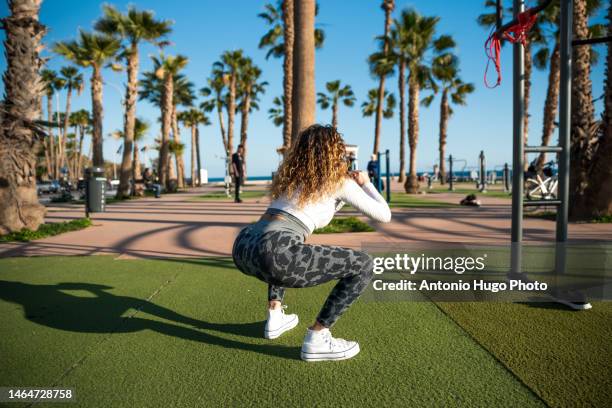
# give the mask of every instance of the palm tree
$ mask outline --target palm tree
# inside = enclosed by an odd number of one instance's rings
[[[273,106],[268,110],[268,117],[276,127],[283,125],[284,121],[284,96],[281,95],[274,98],[272,102]]]
[[[609,163],[612,163],[612,42],[608,42],[607,49],[606,71],[604,85],[604,110],[602,116],[602,123],[600,136],[597,145],[597,152],[594,154],[592,168],[590,170],[590,182],[585,192],[585,197],[582,207],[576,210],[576,216],[581,218],[608,217],[612,215],[612,167]],[[607,29],[608,33],[612,32],[612,2],[608,8],[608,13],[607,17],[608,21]]]
[[[144,119],[137,117],[135,121],[134,136],[133,156],[132,165],[132,179],[135,181],[140,177],[141,173],[139,154],[140,149],[138,143],[143,140],[148,133],[150,128],[150,123]]]
[[[350,85],[341,86],[340,80],[326,82],[326,89],[329,94],[322,93],[318,93],[318,99],[317,101],[322,109],[328,109],[331,105],[332,111],[332,126],[337,128],[338,124],[338,109],[339,103],[343,103],[345,106],[352,107],[356,99]]]
[[[200,165],[197,161],[199,156],[197,146],[199,145],[198,138],[198,127],[201,123],[205,125],[211,124],[209,120],[201,110],[193,107],[178,114],[178,118],[184,125],[184,126],[189,128],[191,132],[191,186],[194,187],[200,185],[199,174]]]
[[[315,71],[315,23],[316,5],[314,0],[302,0],[297,3],[294,12],[294,21],[295,33],[293,73],[292,108],[292,140],[295,139],[300,131],[315,122],[316,114]]]
[[[63,167],[66,161],[65,152],[66,137],[68,130],[71,111],[72,90],[76,90],[79,95],[82,91],[84,86],[83,75],[79,73],[77,68],[72,66],[65,66],[60,69],[60,79],[66,92],[66,106],[63,123],[62,137],[59,144],[59,166]],[[75,176],[73,173],[73,167],[68,165],[70,179],[74,180]]]
[[[127,196],[130,188],[129,180],[132,169],[132,152],[135,134],[136,109],[139,63],[139,45],[143,40],[159,46],[166,44],[160,40],[171,32],[171,22],[166,20],[156,20],[152,11],[140,11],[133,7],[129,7],[127,13],[123,14],[112,5],[103,5],[104,16],[94,24],[97,31],[119,38],[126,42],[123,52],[126,62],[128,81],[126,89],[124,126],[125,139],[120,174],[120,181],[117,191],[118,198]]]
[[[5,96],[0,113],[0,234],[5,234],[25,228],[36,230],[43,221],[45,209],[38,201],[36,190],[36,160],[37,142],[44,137],[45,133],[35,122],[40,117],[40,101],[44,86],[39,70],[43,63],[38,54],[41,47],[41,40],[46,31],[45,26],[39,23],[38,18],[41,0],[8,0],[10,15],[2,19],[2,25],[5,33],[4,46],[7,67],[3,76]]]
[[[233,146],[234,128],[236,108],[237,86],[238,77],[240,68],[244,62],[243,50],[236,50],[234,51],[227,51],[222,54],[221,59],[213,64],[213,75],[219,75],[223,77],[225,85],[228,89],[228,101],[227,105],[228,119],[227,142],[227,146],[226,147],[229,155],[233,150]]]
[[[438,83],[435,90],[442,93],[440,101],[439,147],[439,172],[441,184],[444,184],[446,178],[445,165],[445,154],[448,122],[450,117],[453,113],[450,103],[458,105],[465,105],[467,94],[472,93],[475,89],[473,83],[464,83],[459,76],[459,59],[454,55],[449,52],[438,57],[433,61],[432,72]],[[434,93],[422,100],[423,106],[429,106],[433,100]]]
[[[400,66],[400,72],[397,76],[403,77],[401,72],[403,63],[408,71],[408,139],[410,151],[409,173],[404,186],[407,193],[417,193],[419,187],[416,169],[416,151],[419,133],[419,95],[421,88],[428,87],[432,85],[431,69],[426,64],[429,57],[436,57],[456,45],[450,36],[441,36],[434,39],[436,26],[439,21],[439,17],[423,17],[416,10],[409,9],[402,12],[399,20],[395,20],[392,38],[395,44],[396,53]],[[400,104],[402,104],[401,95],[402,89],[400,89]]]
[[[384,114],[384,108],[383,108],[385,93],[385,78],[392,73],[393,65],[389,64],[371,64],[371,70],[375,75],[379,77],[379,85],[376,93],[377,97],[375,123],[375,129],[373,153],[377,154],[379,150],[382,121]],[[392,22],[391,15],[395,7],[395,0],[383,0],[381,7],[385,14],[384,35],[382,55],[387,56],[390,50],[389,37]]]
[[[378,105],[379,98],[378,93],[380,88],[373,88],[368,91],[367,100],[363,102],[361,106],[362,110],[362,115],[365,117],[369,117],[379,113],[378,112],[379,106],[383,106],[382,117],[386,119],[389,119],[393,117],[394,112],[397,102],[394,94],[385,90],[383,97],[384,105]],[[402,161],[400,166],[404,171],[400,173],[400,181],[404,181],[403,174],[405,171],[405,163]],[[400,142],[400,151],[402,160],[404,157],[404,144]],[[400,140],[402,142],[406,139],[402,137]]]
[[[239,108],[241,115],[240,144],[244,146],[244,157],[246,162],[247,150],[247,136],[249,113],[254,109],[259,109],[258,100],[259,102],[259,95],[265,93],[265,89],[268,84],[266,81],[258,82],[262,73],[261,69],[254,64],[251,58],[246,57],[240,69],[238,81],[238,91],[240,98]]]
[[[102,70],[106,63],[115,58],[120,46],[120,44],[118,40],[108,36],[80,31],[78,40],[63,42],[59,42],[54,45],[54,51],[79,66],[92,68],[91,85],[93,128],[92,138],[93,148],[93,166],[104,167],[103,148],[103,104],[102,100],[103,88]]]
[[[261,39],[259,44],[259,48],[269,48],[266,59],[273,55],[276,58],[283,57],[283,79],[284,101],[283,111],[285,112],[283,126],[283,144],[281,151],[287,150],[291,143],[292,121],[293,85],[294,65],[294,49],[295,33],[294,22],[295,8],[293,0],[278,0],[276,7],[271,4],[265,4],[265,11],[258,16],[266,21],[271,28]],[[323,30],[315,27],[315,47],[320,48],[323,46],[325,35]],[[318,12],[318,5],[315,5],[315,17]]]
[[[597,144],[597,124],[594,117],[595,109],[592,95],[591,68],[591,52],[590,47],[578,46],[573,48],[573,55],[571,101],[571,134],[570,193],[570,216],[575,217],[581,216],[580,208],[585,208],[585,190],[589,183],[589,170]],[[575,0],[573,11],[573,33],[576,38],[589,38],[589,33],[587,0]]]
[[[548,81],[543,116],[542,145],[546,146],[550,143],[554,130],[558,103],[560,80],[560,50],[559,27],[559,17],[560,11],[559,4],[555,2],[539,13],[538,18],[538,22],[542,32],[542,41],[539,43],[540,47],[534,55],[534,65],[537,69],[542,70],[548,69]],[[587,0],[587,13],[589,17],[597,13],[601,6],[601,0]],[[603,36],[605,31],[603,25],[599,24],[594,24],[589,27],[589,31],[593,37]],[[540,169],[546,161],[546,153],[542,152],[538,157],[535,168]],[[591,63],[595,63],[598,58],[598,53],[595,48],[591,48]],[[550,31],[549,35],[544,35],[545,31]]]
[[[200,90],[200,95],[206,98],[210,97],[210,99],[205,100],[200,104],[200,108],[206,112],[211,112],[215,109],[217,113],[224,150],[228,153],[228,147],[226,131],[224,125],[224,120],[223,111],[226,106],[225,102],[226,98],[224,93],[225,89],[225,84],[223,74],[220,72],[213,70],[213,76],[207,80],[209,87],[205,87]]]
[[[159,57],[152,56],[153,66],[153,71],[145,74],[145,80],[141,81],[143,86],[140,92],[140,99],[148,99],[160,106],[162,128],[160,146],[160,152],[158,164],[158,173],[161,185],[170,191],[171,170],[171,166],[169,146],[170,138],[170,132],[172,128],[172,117],[174,110],[174,85],[179,71],[187,65],[188,59],[182,55],[172,56],[164,56],[163,54]]]
[[[58,168],[57,164],[53,121],[54,114],[53,109],[53,97],[56,91],[60,89],[62,85],[55,71],[48,69],[43,69],[41,72],[41,78],[44,84],[44,88],[46,96],[47,106],[47,120],[48,124],[47,129],[47,138],[46,136],[47,145],[45,151],[48,154],[47,161],[48,172],[54,180],[58,177]]]
[[[82,109],[71,114],[69,119],[72,126],[75,126],[78,130],[79,138],[76,149],[77,157],[75,161],[73,174],[78,178],[78,175],[81,174],[82,165],[83,149],[83,143],[85,135],[90,128],[91,122],[91,118],[88,110]]]
[[[177,108],[179,105],[184,106],[191,106],[195,97],[193,90],[194,84],[181,75],[176,78],[174,82],[174,93],[172,119],[172,126],[173,140],[178,143],[180,143],[180,133],[178,123]],[[180,188],[184,188],[185,184],[185,168],[183,156],[181,154],[175,156],[177,170],[178,186]]]

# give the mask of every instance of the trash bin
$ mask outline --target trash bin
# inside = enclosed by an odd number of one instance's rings
[[[85,169],[86,189],[86,195],[85,200],[86,212],[87,216],[91,212],[105,212],[105,199],[106,179],[104,175],[104,169],[100,167],[93,167]]]

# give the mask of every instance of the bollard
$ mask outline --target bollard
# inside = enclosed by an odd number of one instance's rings
[[[390,152],[388,148],[385,153],[386,157],[386,199],[388,203],[391,201],[391,195],[390,174]]]
[[[452,155],[449,155],[449,191],[454,191],[453,172],[453,159]]]
[[[510,190],[509,183],[509,171],[508,164],[506,163],[504,164],[503,175],[504,191],[507,192],[511,191]]]

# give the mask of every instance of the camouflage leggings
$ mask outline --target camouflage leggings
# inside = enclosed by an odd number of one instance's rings
[[[282,211],[282,219],[269,221],[261,220],[243,229],[236,238],[232,252],[234,262],[240,271],[268,283],[268,300],[283,300],[285,287],[300,288],[316,286],[332,280],[340,280],[331,291],[316,320],[325,327],[331,327],[367,287],[373,276],[373,267],[372,258],[366,253],[340,247],[319,245],[308,245],[303,242],[308,233],[307,229],[294,217]]]

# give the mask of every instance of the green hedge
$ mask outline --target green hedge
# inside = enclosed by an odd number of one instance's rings
[[[26,242],[60,234],[62,233],[84,229],[92,225],[90,218],[81,218],[65,222],[41,224],[38,230],[34,231],[27,229],[23,229],[20,231],[11,233],[0,237],[0,242],[14,242],[12,241]]]

